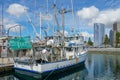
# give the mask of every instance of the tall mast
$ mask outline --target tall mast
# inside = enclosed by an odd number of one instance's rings
[[[40,39],[42,39],[42,15],[40,11]]]
[[[56,3],[54,1],[54,12],[55,20],[57,24],[58,29],[57,30],[59,33],[60,29],[60,28],[57,16],[56,11]]]
[[[64,24],[65,18],[64,14],[72,11],[70,10],[66,10],[64,7],[63,9],[58,12],[62,15],[62,26],[63,32],[62,30],[63,41],[62,45],[64,45],[64,37],[65,37],[64,33],[65,29]]]
[[[56,0],[54,0],[54,6],[53,4],[54,11],[54,15],[57,26],[57,31],[58,41],[57,43],[59,46],[60,42],[60,36],[59,38],[60,34],[60,27],[59,22],[57,17],[57,13],[55,12],[57,12],[56,7]]]
[[[63,48],[62,52],[63,50],[61,58],[63,57],[64,59],[66,55],[65,54],[65,49],[64,48],[65,44],[64,40],[65,36],[64,34],[65,26],[64,28],[65,15],[63,14],[70,12],[70,10],[66,10],[64,7],[63,9],[58,12],[62,15],[62,30],[63,28],[62,35],[62,50]]]
[[[74,12],[73,3],[73,1],[71,0],[71,2],[72,14],[73,23],[75,24]],[[71,29],[72,31],[71,32],[73,33],[72,36],[74,33],[74,29],[75,30],[73,26]]]
[[[1,5],[1,15],[0,19],[1,17],[0,29],[0,36],[4,35],[3,34],[3,2]]]
[[[40,38],[42,41],[42,7],[44,6],[40,6],[40,11],[41,9],[40,14],[40,19],[39,17],[40,23]]]

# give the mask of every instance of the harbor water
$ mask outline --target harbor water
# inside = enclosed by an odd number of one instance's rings
[[[43,80],[120,80],[120,54],[114,54],[116,53],[111,54],[105,53],[107,54],[103,53],[105,54],[95,53],[90,53],[88,56],[88,57],[85,63],[85,66],[81,66],[73,70],[58,74],[49,76]],[[43,79],[38,79],[31,77],[33,76],[29,77],[17,74],[13,72],[10,72],[6,74],[0,74],[0,80],[41,80]]]

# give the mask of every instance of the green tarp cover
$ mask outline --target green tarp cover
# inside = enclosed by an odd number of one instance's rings
[[[27,49],[31,49],[32,47],[32,43],[31,45],[30,38],[28,37],[19,37],[21,38],[10,39],[9,42],[10,48],[13,50],[18,50]]]

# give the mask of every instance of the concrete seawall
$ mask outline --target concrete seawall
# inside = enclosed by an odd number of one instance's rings
[[[120,48],[89,48],[88,50],[91,54],[93,51],[93,53],[97,52],[102,53],[119,53],[120,55]]]

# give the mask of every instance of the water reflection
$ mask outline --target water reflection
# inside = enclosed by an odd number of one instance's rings
[[[20,80],[16,78],[13,76],[13,74],[9,75],[7,75],[3,77],[4,76],[0,77],[0,80]]]
[[[91,54],[90,56],[89,54],[88,60],[86,62],[86,68],[88,71],[88,75],[86,80],[119,80],[120,79],[119,74],[120,76],[120,55],[106,54]]]
[[[67,71],[55,74],[45,78],[42,78],[41,80],[84,80],[84,79],[86,76],[88,74],[86,69],[84,65],[80,66],[74,69]],[[32,77],[22,76],[18,74],[15,73],[14,77],[15,75],[15,77],[20,79],[21,80],[29,80],[27,79],[32,80],[40,80],[40,79],[37,79]]]
[[[73,70],[72,70],[58,74],[54,75],[52,75],[48,78],[46,79],[49,80],[119,80],[120,78],[120,55],[116,54],[117,55],[111,54],[100,54],[96,53],[98,54],[89,54],[89,56],[85,63],[85,66],[79,67]],[[41,80],[39,79],[31,78],[26,76],[16,75],[18,74],[12,75],[14,74],[9,74],[7,75],[3,76],[5,77],[0,77],[0,80]]]
[[[69,71],[58,74],[54,75],[53,75],[47,80],[85,80],[85,76],[86,77],[88,73],[86,68],[84,67],[86,66],[81,66],[77,68]]]

